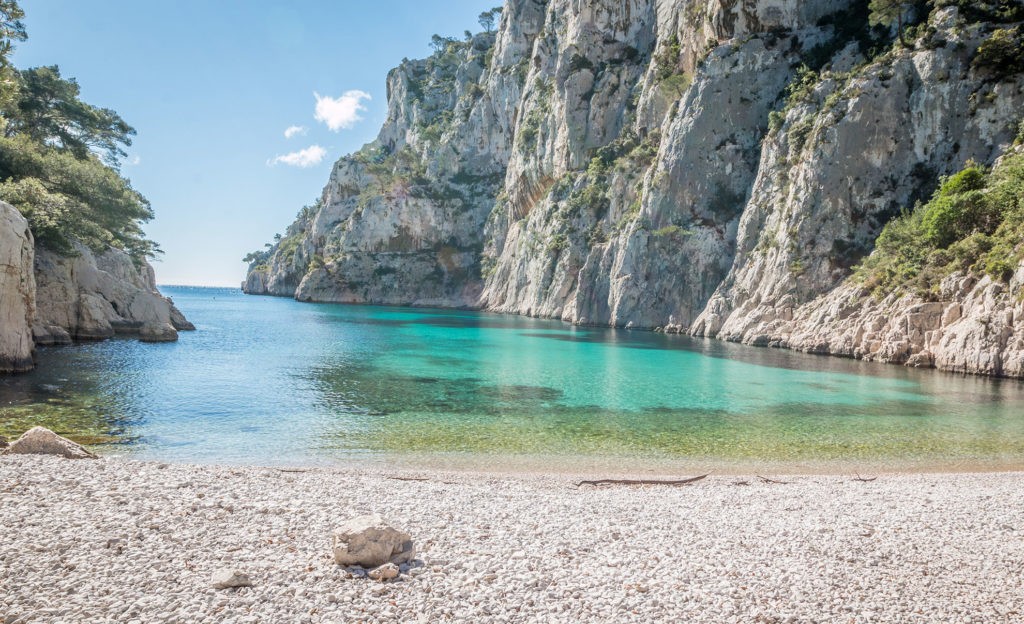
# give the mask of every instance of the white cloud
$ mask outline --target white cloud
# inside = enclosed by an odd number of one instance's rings
[[[371,99],[370,94],[359,90],[349,90],[336,99],[328,96],[322,96],[314,91],[314,97],[316,98],[315,119],[326,124],[330,130],[335,131],[351,128],[354,124],[362,119],[359,113],[366,110],[361,101]]]
[[[286,154],[277,156],[267,162],[270,167],[279,164],[283,164],[291,166],[306,168],[319,164],[323,160],[327,153],[325,149],[318,145],[313,145],[304,149]]]
[[[308,127],[292,125],[287,128],[284,132],[285,139],[290,139],[296,136],[301,135],[306,135],[308,131]]]

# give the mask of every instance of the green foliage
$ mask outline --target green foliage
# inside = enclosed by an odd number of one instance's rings
[[[904,32],[904,25],[908,9],[912,8],[914,3],[903,0],[870,0],[869,5],[869,23],[873,26],[880,26],[891,27],[894,23],[897,27],[897,34],[901,43],[905,45]]]
[[[577,53],[572,56],[570,60],[570,73],[574,73],[586,69],[593,72],[595,68],[593,62],[586,57]]]
[[[679,238],[691,235],[692,231],[684,228],[678,225],[673,224],[654,230],[651,234],[656,237],[662,237]]]
[[[986,273],[996,279],[1007,280],[1024,258],[1024,153],[1005,156],[996,170],[989,172],[971,163],[961,172],[944,180],[931,200],[887,224],[878,238],[875,251],[856,268],[855,277],[877,295],[908,291],[927,296],[933,294],[943,278],[956,271]]]
[[[24,41],[23,13],[15,0],[0,0],[0,194],[0,198],[14,205],[27,219],[37,242],[58,252],[72,254],[77,240],[99,252],[111,246],[125,250],[137,259],[158,253],[157,245],[145,238],[140,224],[154,217],[149,202],[116,170],[135,131],[113,111],[92,106],[79,99],[80,89],[75,80],[63,78],[56,66],[17,70],[9,65],[8,57],[14,41]]]
[[[500,16],[502,11],[502,7],[498,6],[486,11],[482,12],[478,18],[479,23],[486,32],[491,32],[493,29],[497,20]]]
[[[654,57],[655,71],[655,80],[662,81],[678,73],[682,51],[680,42],[677,35],[673,34],[668,40],[659,53]]]
[[[14,205],[26,216],[37,240],[56,251],[71,252],[72,240],[77,239],[99,252],[109,245],[123,249],[137,256],[151,255],[157,251],[156,245],[144,238],[140,223],[153,217],[148,201],[130,186],[129,182],[93,155],[81,158],[70,152],[38,142],[28,135],[0,138],[0,198]]]
[[[985,22],[1010,23],[1024,21],[1024,5],[1018,0],[934,0],[934,8],[956,7],[961,18],[969,22]]]
[[[13,49],[13,41],[25,41],[27,37],[23,22],[24,14],[16,0],[0,0],[0,68],[7,68],[9,64],[8,58]]]
[[[976,68],[983,69],[1000,79],[1024,72],[1024,32],[1020,26],[1010,28],[997,29],[979,47],[971,64]]]
[[[136,132],[114,111],[91,106],[79,99],[80,89],[75,79],[62,79],[58,66],[47,66],[18,71],[18,96],[13,107],[3,112],[7,122],[4,134],[9,137],[20,134],[27,135],[36,141],[68,151],[81,159],[87,158],[95,152],[102,154],[105,162],[116,168],[120,158],[126,155],[123,148],[131,145],[131,138]]]
[[[684,73],[680,73],[669,76],[659,83],[659,88],[663,96],[671,100],[676,100],[681,98],[692,83],[692,78],[688,75]]]

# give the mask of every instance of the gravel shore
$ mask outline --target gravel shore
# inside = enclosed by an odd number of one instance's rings
[[[47,457],[0,456],[0,622],[387,622],[402,621],[543,622],[1024,622],[1024,474],[887,474],[867,483],[840,476],[787,476],[784,484],[765,483],[755,477],[715,476],[685,487],[645,486],[576,487],[572,477],[314,468],[287,471],[273,468],[174,465],[113,459],[71,461]],[[376,511],[412,535],[419,552],[413,566],[394,581],[379,584],[334,564],[330,550],[331,530],[345,518]],[[235,589],[213,589],[211,575],[227,566],[247,573],[254,586]]]

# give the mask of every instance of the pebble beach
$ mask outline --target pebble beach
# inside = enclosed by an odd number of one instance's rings
[[[1023,622],[1024,612],[1024,475],[1017,473],[879,475],[873,482],[846,475],[772,477],[712,476],[686,486],[579,485],[573,476],[369,469],[196,466],[115,459],[73,460],[39,456],[4,456],[0,460],[0,622],[212,622],[748,622]],[[377,512],[412,536],[418,553],[397,578],[383,583],[369,579],[362,569],[337,566],[330,553],[332,529],[348,517]],[[249,576],[252,587],[216,589],[210,579],[227,567]]]

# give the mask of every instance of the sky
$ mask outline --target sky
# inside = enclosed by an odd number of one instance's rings
[[[117,111],[137,132],[121,170],[152,203],[156,216],[144,229],[165,251],[154,264],[159,284],[239,286],[246,270],[241,258],[283,232],[303,205],[314,203],[327,181],[334,161],[374,139],[386,116],[385,75],[404,58],[425,58],[432,35],[459,36],[466,30],[480,31],[477,16],[500,0],[277,0],[21,0],[29,40],[18,44],[12,59],[18,68],[55,64],[80,83],[83,101]]]

